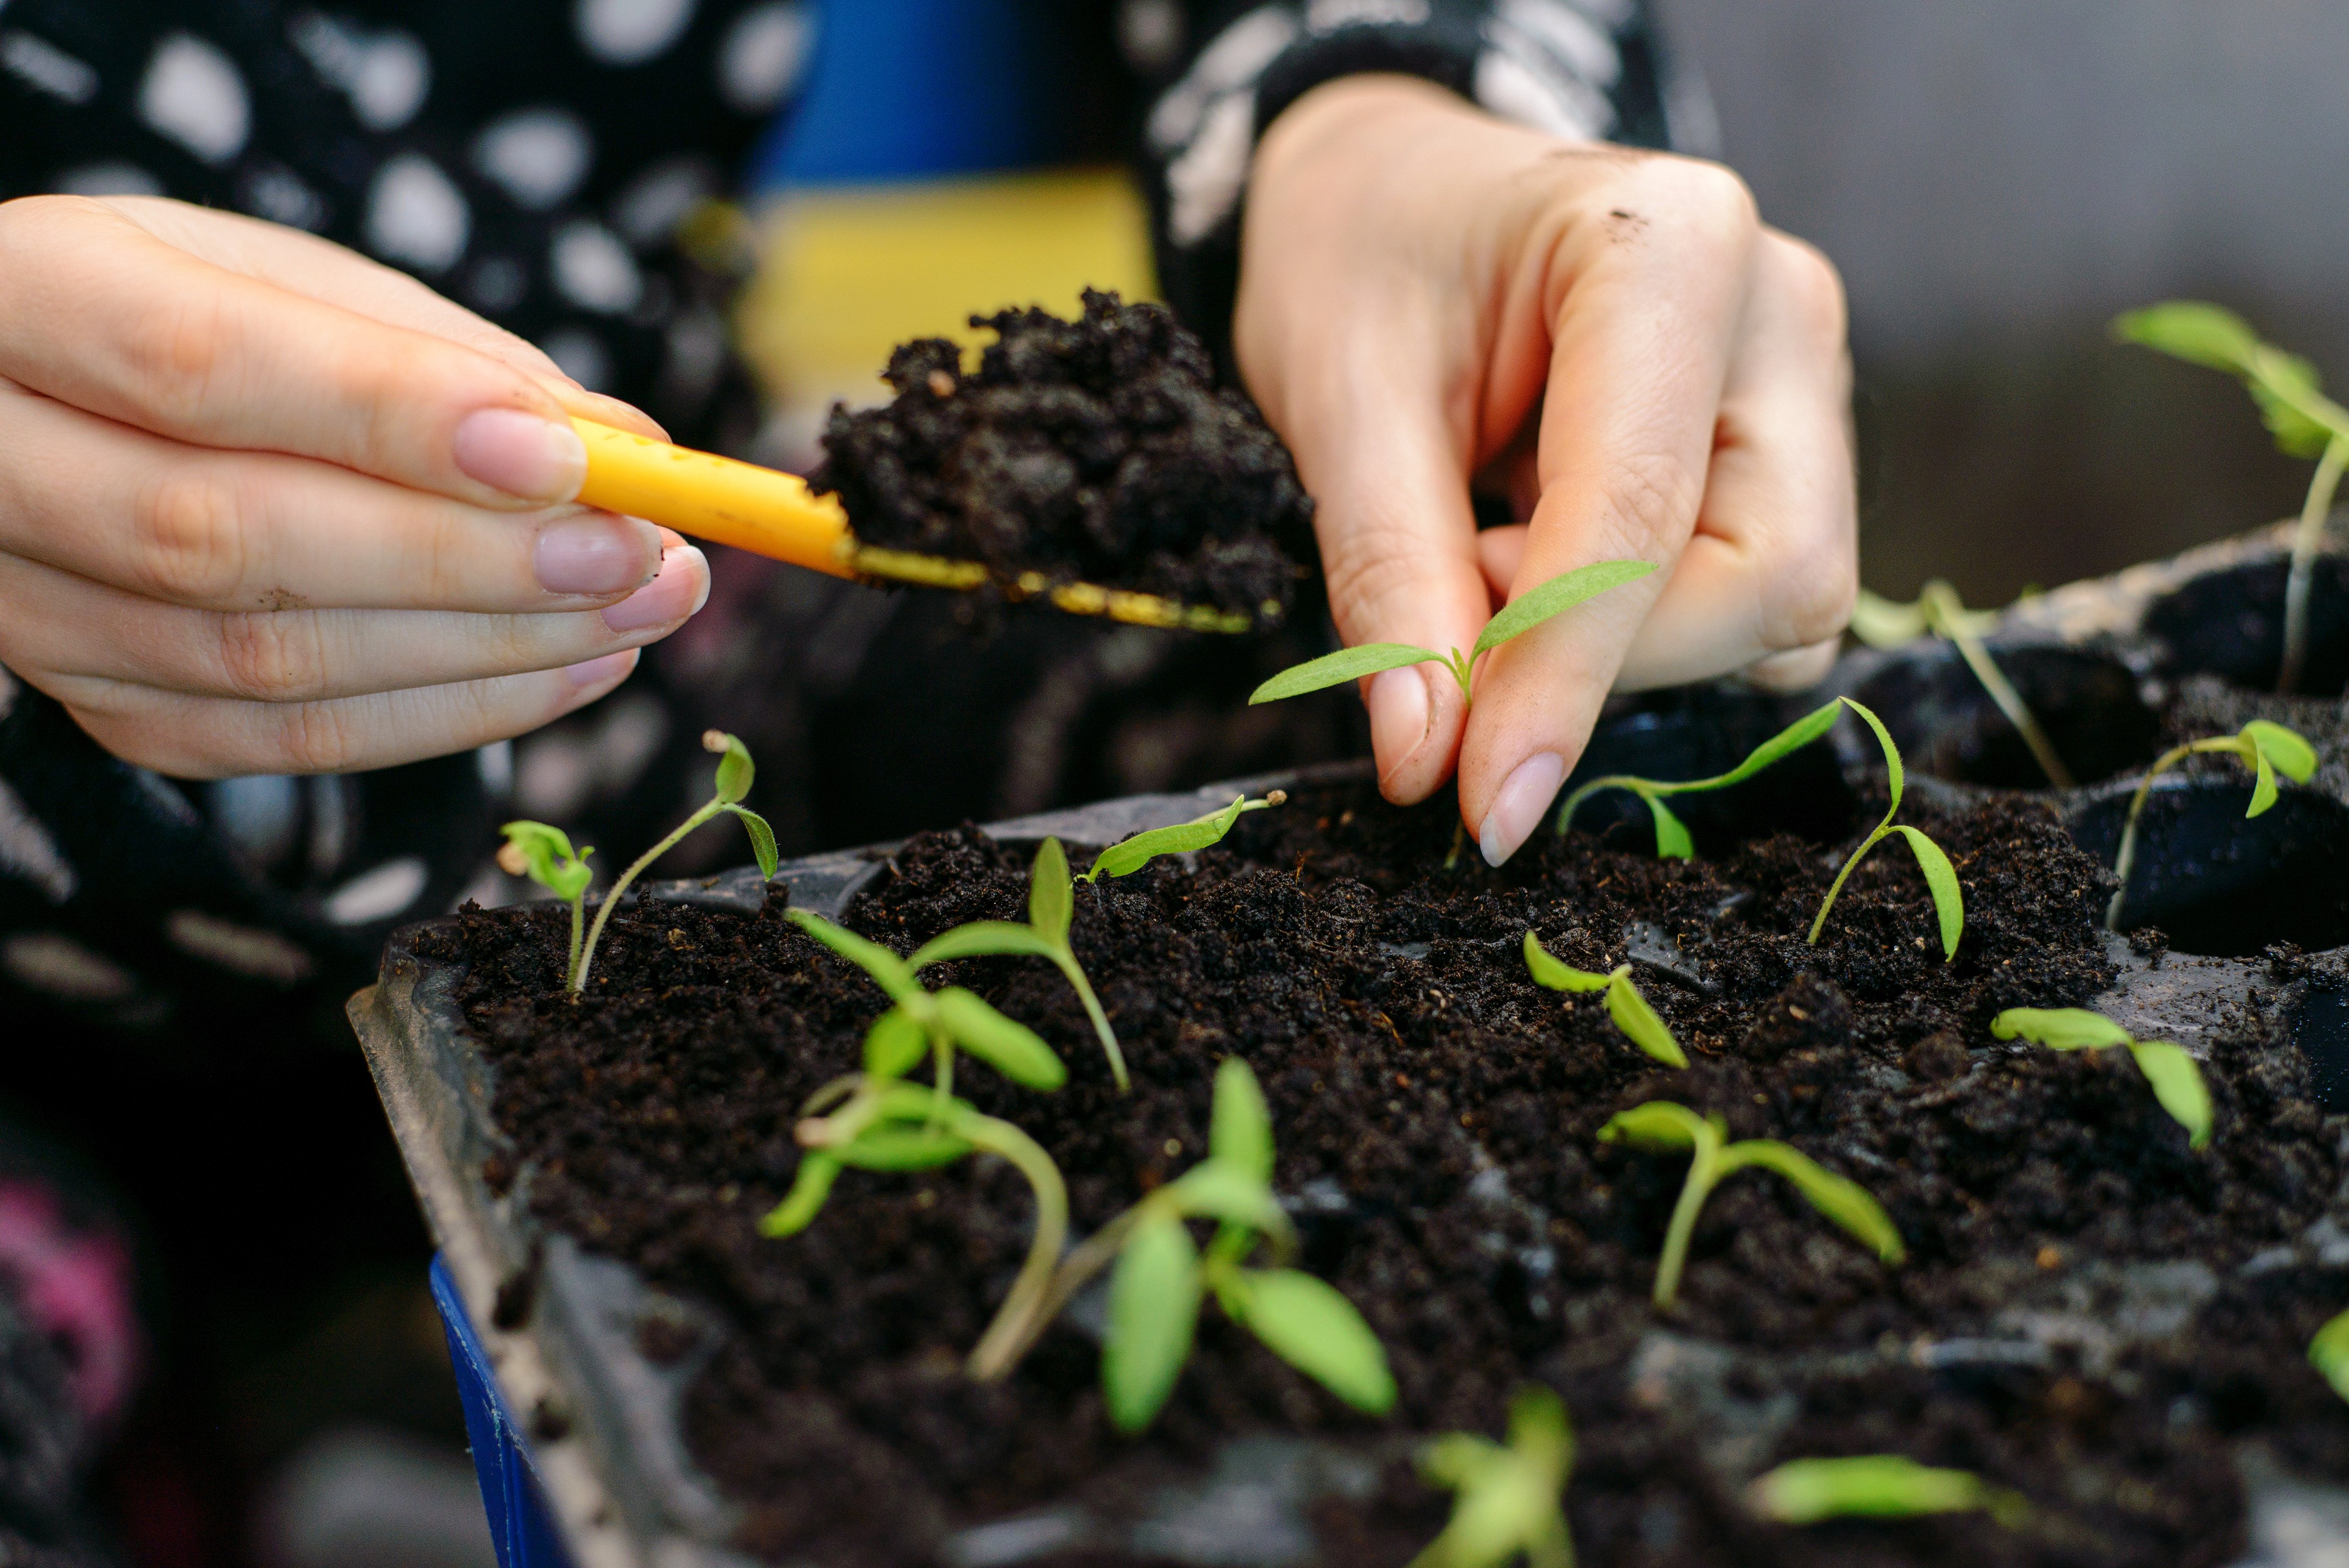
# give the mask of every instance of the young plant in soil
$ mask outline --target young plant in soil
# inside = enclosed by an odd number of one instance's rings
[[[2002,1525],[2019,1523],[2026,1510],[2022,1499],[2012,1491],[1986,1485],[1971,1470],[1923,1466],[1903,1455],[1877,1454],[1834,1458],[1800,1459],[1782,1464],[1751,1482],[1745,1493],[1748,1505],[1758,1515],[1785,1524],[1806,1525],[1837,1518],[1908,1518],[1961,1511],[1987,1511]]]
[[[1897,1229],[1874,1197],[1854,1181],[1828,1171],[1786,1143],[1766,1139],[1727,1142],[1725,1123],[1673,1102],[1651,1101],[1616,1114],[1599,1132],[1599,1140],[1651,1151],[1691,1151],[1692,1166],[1669,1224],[1653,1290],[1654,1304],[1661,1310],[1672,1307],[1697,1221],[1708,1196],[1723,1179],[1747,1166],[1770,1170],[1792,1182],[1815,1209],[1873,1250],[1882,1263],[1898,1264],[1905,1260],[1905,1246]]]
[[[2076,1008],[2044,1009],[2025,1007],[2006,1009],[1992,1022],[1992,1036],[2002,1040],[2023,1038],[2059,1051],[2105,1049],[2126,1046],[2164,1109],[2189,1133],[2190,1148],[2198,1150],[2207,1147],[2212,1133],[2213,1111],[2211,1099],[2198,1064],[2181,1047],[2170,1042],[2138,1041],[2116,1023],[2093,1011]]]
[[[1273,789],[1259,800],[1238,796],[1231,805],[1191,821],[1139,832],[1102,851],[1087,872],[1072,880],[1096,883],[1102,876],[1121,877],[1137,872],[1155,858],[1208,848],[1223,841],[1243,813],[1284,805],[1288,798],[1286,790]]]
[[[973,1376],[985,1379],[1007,1375],[1050,1321],[1088,1280],[1113,1260],[1102,1368],[1105,1403],[1114,1426],[1127,1433],[1144,1430],[1164,1407],[1192,1349],[1197,1318],[1206,1295],[1277,1355],[1358,1409],[1382,1415],[1397,1394],[1381,1345],[1350,1301],[1324,1281],[1291,1268],[1243,1266],[1261,1241],[1270,1241],[1277,1259],[1294,1252],[1293,1229],[1271,1191],[1274,1154],[1268,1111],[1254,1074],[1234,1057],[1221,1063],[1215,1080],[1208,1159],[1143,1199],[1069,1254],[1020,1324],[999,1323],[972,1358]],[[1194,1220],[1214,1221],[1217,1228],[1203,1253],[1187,1226]]]
[[[1573,1435],[1562,1400],[1546,1386],[1531,1385],[1518,1390],[1511,1401],[1506,1446],[1472,1433],[1453,1433],[1434,1439],[1421,1451],[1419,1467],[1429,1482],[1456,1493],[1454,1513],[1442,1533],[1413,1561],[1409,1568],[1503,1568],[1522,1553],[1529,1568],[1572,1568],[1575,1553],[1561,1501],[1576,1454]]]
[[[1251,706],[1304,695],[1387,670],[1430,663],[1445,665],[1462,690],[1464,704],[1473,704],[1475,669],[1484,655],[1588,599],[1650,574],[1656,569],[1654,562],[1624,560],[1597,562],[1562,573],[1519,596],[1491,618],[1466,657],[1456,647],[1444,654],[1413,645],[1378,642],[1343,649],[1282,671],[1259,686],[1249,698]]]
[[[703,735],[704,748],[719,756],[712,799],[626,867],[605,896],[583,943],[576,934],[589,874],[584,861],[590,850],[568,859],[569,841],[557,829],[526,820],[505,824],[507,844],[500,852],[500,864],[511,872],[518,861],[529,875],[572,903],[574,933],[566,987],[574,997],[584,992],[603,930],[628,887],[652,863],[695,830],[724,811],[741,819],[763,876],[772,878],[780,862],[773,833],[765,820],[740,804],[750,789],[756,770],[747,748],[734,736],[713,728]]]
[[[1894,647],[1930,633],[1950,641],[1998,708],[2021,735],[2053,789],[2070,789],[2076,785],[2044,729],[1982,644],[1981,635],[1997,618],[1991,614],[1967,610],[1953,587],[1943,579],[1929,580],[1915,603],[1901,605],[1862,589],[1855,604],[1850,629],[1863,642],[1878,648]]]
[[[1686,1068],[1687,1057],[1671,1031],[1630,980],[1628,962],[1607,974],[1583,971],[1560,962],[1542,947],[1532,930],[1526,932],[1522,952],[1533,980],[1549,989],[1571,993],[1605,992],[1605,1006],[1615,1026],[1645,1054],[1671,1068]]]
[[[2349,410],[2322,395],[2319,375],[2307,360],[2261,342],[2245,321],[2228,310],[2205,303],[2172,301],[2125,314],[2112,324],[2115,336],[2239,377],[2249,389],[2280,449],[2289,455],[2318,460],[2294,534],[2287,582],[2278,692],[2294,693],[2305,669],[2314,567],[2344,465],[2349,465]]]
[[[2297,783],[2307,783],[2315,772],[2317,758],[2310,742],[2286,727],[2264,720],[2251,720],[2236,735],[2209,738],[2183,744],[2160,755],[2147,770],[2133,796],[2124,825],[2114,868],[2118,885],[2106,909],[2106,929],[2118,931],[2137,850],[2139,821],[2156,779],[2198,752],[2232,755],[2254,772],[2254,787],[2245,819],[2256,818],[2272,807],[2280,795],[2275,777],[2279,773]]]
[[[1878,738],[1887,764],[1889,802],[1885,817],[1846,861],[1827,892],[1806,940],[1816,946],[1832,905],[1850,874],[1876,844],[1895,832],[1904,838],[1914,852],[1935,904],[1946,962],[1953,961],[1963,930],[1963,900],[1956,874],[1946,855],[1922,830],[1892,822],[1902,803],[1906,778],[1899,750],[1876,714],[1864,706],[1847,697],[1838,699],[1863,718]]]
[[[1563,835],[1570,828],[1575,812],[1593,794],[1608,789],[1623,789],[1638,796],[1650,808],[1655,827],[1657,855],[1661,858],[1693,859],[1694,846],[1687,828],[1663,802],[1666,796],[1725,789],[1743,782],[1795,751],[1826,736],[1841,712],[1838,702],[1829,702],[1763,743],[1733,770],[1712,778],[1690,781],[1668,782],[1625,775],[1608,775],[1590,779],[1568,795],[1559,811],[1557,830]]]

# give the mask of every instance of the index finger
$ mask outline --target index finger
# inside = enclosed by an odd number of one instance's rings
[[[1492,864],[1507,860],[1533,830],[1581,751],[1631,641],[1689,541],[1704,493],[1717,414],[1746,296],[1758,221],[1743,184],[1725,170],[1692,160],[1656,157],[1628,166],[1622,181],[1594,192],[1595,209],[1574,215],[1557,245],[1545,306],[1553,343],[1537,456],[1541,492],[1510,592],[1512,599],[1561,573],[1599,560],[1635,559],[1656,562],[1662,570],[1598,597],[1494,650],[1480,673],[1459,765],[1461,811]]]
[[[544,504],[576,496],[586,458],[563,403],[536,377],[479,350],[280,288],[180,251],[102,204],[71,198],[29,198],[0,208],[0,375],[59,401],[189,444],[310,457],[419,490],[492,507]]]

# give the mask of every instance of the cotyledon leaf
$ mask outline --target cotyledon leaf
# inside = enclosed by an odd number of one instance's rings
[[[1531,976],[1537,984],[1550,989],[1568,992],[1589,993],[1604,990],[1609,985],[1610,977],[1608,974],[1585,971],[1565,964],[1552,955],[1541,945],[1533,931],[1528,930],[1524,936],[1523,954]]]
[[[2349,1311],[2345,1311],[2323,1324],[2307,1347],[2309,1359],[2342,1398],[2349,1401]]]
[[[1443,655],[1427,648],[1396,643],[1370,643],[1337,651],[1281,671],[1261,684],[1249,697],[1250,706],[1279,700],[1338,686],[1373,674],[1428,662],[1443,662]]]
[[[870,1076],[882,1078],[898,1078],[918,1063],[930,1047],[927,1030],[902,1006],[893,1006],[874,1022],[865,1037],[864,1055],[864,1070]]]
[[[1007,1078],[1025,1087],[1044,1090],[1059,1089],[1066,1080],[1066,1068],[1060,1059],[1033,1031],[1001,1014],[972,992],[961,987],[948,987],[936,994],[934,998],[940,1024],[964,1050],[994,1067]]]
[[[1315,1379],[1349,1404],[1371,1414],[1382,1414],[1393,1405],[1397,1390],[1381,1342],[1349,1299],[1323,1280],[1297,1270],[1278,1269],[1245,1272],[1245,1326],[1281,1358]]]
[[[979,921],[949,929],[916,950],[906,962],[915,970],[945,961],[984,955],[1055,956],[1058,950],[1050,940],[1029,925],[999,921]]]
[[[2294,730],[2271,721],[2255,719],[2244,724],[2241,733],[2270,760],[2275,770],[2297,783],[2307,783],[2315,772],[2318,759],[2313,746]]]
[[[741,821],[752,845],[755,859],[764,878],[771,880],[776,875],[780,863],[778,846],[771,826],[762,816],[730,801],[725,808]]]
[[[1905,1259],[1905,1244],[1897,1228],[1874,1197],[1858,1184],[1828,1171],[1791,1146],[1771,1140],[1752,1140],[1729,1145],[1722,1156],[1723,1172],[1744,1164],[1766,1169],[1791,1181],[1817,1211],[1870,1247],[1887,1264],[1899,1264]]]
[[[1626,1037],[1649,1057],[1675,1068],[1686,1068],[1689,1060],[1668,1027],[1630,979],[1628,965],[1610,975],[1606,994],[1606,1006],[1611,1019]]]
[[[1920,829],[1899,824],[1892,830],[1906,840],[1915,855],[1935,904],[1945,962],[1953,960],[1962,935],[1964,916],[1962,895],[1955,871],[1944,851]]]
[[[1195,851],[1220,842],[1245,810],[1279,803],[1286,796],[1277,791],[1259,801],[1250,803],[1245,796],[1237,797],[1228,807],[1192,821],[1145,830],[1103,850],[1081,879],[1092,882],[1103,875],[1118,877],[1133,873],[1158,856]]]
[[[1243,1059],[1233,1056],[1219,1064],[1214,1083],[1210,1129],[1210,1158],[1247,1173],[1261,1183],[1270,1183],[1274,1170],[1274,1150],[1268,1109],[1255,1075]]]
[[[2060,1051],[2132,1045],[2132,1037],[2120,1025],[2093,1011],[2080,1008],[2043,1008],[2022,1007],[2006,1009],[1992,1018],[1991,1027],[1994,1037],[2004,1040],[2020,1037]]]
[[[1656,851],[1659,858],[1694,859],[1694,847],[1692,838],[1684,823],[1665,804],[1662,799],[1654,793],[1641,795],[1651,810],[1656,835]]]
[[[1868,1455],[1836,1458],[1803,1459],[1785,1462],[1757,1479],[1747,1490],[1748,1503],[1757,1513],[1783,1523],[1802,1525],[1838,1517],[1899,1518],[1992,1508],[1998,1495],[1970,1471],[1925,1466],[1899,1455]]]
[[[1861,717],[1875,735],[1886,761],[1889,781],[1889,806],[1886,820],[1898,812],[1905,792],[1905,773],[1900,755],[1888,730],[1872,710],[1849,697],[1837,699]]]
[[[1195,1247],[1180,1219],[1168,1215],[1144,1217],[1123,1246],[1110,1284],[1107,1332],[1102,1364],[1104,1398],[1113,1425],[1130,1434],[1145,1429],[1163,1408],[1189,1355],[1203,1295],[1200,1264]]]
[[[859,966],[897,1003],[918,1008],[926,1004],[916,999],[925,995],[906,962],[886,948],[804,910],[795,908],[785,911],[786,917],[813,939]]]
[[[1618,560],[1596,562],[1561,573],[1515,598],[1489,621],[1472,649],[1472,657],[1495,648],[1586,600],[1646,576],[1658,570],[1654,562]]]
[[[1654,1150],[1692,1150],[1709,1136],[1718,1140],[1721,1133],[1695,1112],[1673,1102],[1650,1101],[1615,1114],[1597,1135],[1600,1141],[1623,1141],[1633,1147]]]
[[[2164,1109],[2189,1133],[2189,1146],[2197,1150],[2207,1147],[2212,1134],[2213,1109],[2208,1087],[2195,1060],[2178,1046],[2168,1042],[2133,1042],[2129,1043],[2133,1057]]]
[[[1065,851],[1057,838],[1047,837],[1040,847],[1032,868],[1030,899],[1030,923],[1038,933],[1052,942],[1066,945],[1072,920],[1073,901],[1071,879]]]

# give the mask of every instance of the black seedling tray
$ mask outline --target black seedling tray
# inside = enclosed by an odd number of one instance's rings
[[[2318,745],[2320,771],[2260,819],[2244,820],[2250,782],[2226,759],[2202,759],[2157,783],[2128,907],[2132,925],[2159,927],[2168,944],[2111,936],[2118,982],[2095,1005],[2137,1035],[2197,1047],[2218,1026],[2305,1054],[2327,1111],[2349,1110],[2349,710],[2342,701],[2267,696],[2278,661],[2284,536],[2276,529],[2046,593],[2011,610],[1986,641],[2084,783],[2052,798],[2080,844],[2109,862],[2137,770],[2154,756],[2163,713],[2194,735],[2227,733],[2255,716],[2293,725]],[[423,1206],[514,1415],[538,1427],[537,1468],[578,1568],[750,1568],[727,1544],[737,1513],[688,1460],[678,1417],[683,1393],[713,1348],[714,1321],[535,1219],[527,1166],[497,1193],[483,1174],[504,1143],[492,1119],[491,1072],[460,1021],[457,965],[416,956],[419,925],[393,938],[378,980],[348,1006]],[[1818,693],[1776,699],[1723,682],[1612,704],[1578,771],[1677,779],[1717,774],[1826,695],[1849,695],[1878,712],[1909,758],[1913,791],[1951,797],[2037,781],[2029,754],[1947,643],[1848,655]],[[1179,1563],[1305,1565],[1316,1561],[1307,1508],[1319,1494],[1367,1492],[1406,1439],[1365,1447],[1262,1437],[1232,1440],[1204,1474],[1111,1511],[1085,1496],[962,1531],[947,1549],[957,1568],[988,1568],[1087,1551]],[[1993,1337],[1880,1346],[1878,1354],[1952,1367],[2044,1367],[2060,1351],[2111,1364],[2138,1338],[2168,1335],[2218,1287],[2209,1266],[2190,1259],[2116,1266],[2017,1305]],[[1813,747],[1737,789],[1676,799],[1702,854],[1762,828],[1840,821],[1882,758],[1859,726],[1844,725],[1833,748]],[[1656,1327],[1630,1372],[1717,1416],[1710,1463],[1747,1474],[1787,1415],[1733,1392],[1732,1351]],[[2349,1492],[2291,1479],[2245,1449],[2257,1568],[2337,1563],[2349,1552]],[[995,825],[998,839],[1098,844],[1226,805],[1236,792],[1360,780],[1367,770],[1351,765],[1098,804]],[[836,917],[886,857],[885,848],[810,857],[781,867],[793,906]],[[2336,694],[2349,676],[2349,557],[2321,562],[2311,684]],[[651,887],[650,895],[750,912],[764,896],[755,869]],[[1599,796],[1578,826],[1640,831],[1645,810],[1621,795]],[[2329,1216],[2290,1253],[2330,1263],[2349,1243]],[[1627,949],[1669,969],[1674,956],[1626,932]],[[660,1325],[661,1361],[643,1353],[647,1321]],[[2279,942],[2310,956],[2297,965],[2276,963]]]

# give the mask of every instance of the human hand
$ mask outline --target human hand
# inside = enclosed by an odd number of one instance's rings
[[[1663,568],[1495,649],[1478,673],[1472,713],[1450,675],[1435,665],[1382,673],[1365,686],[1381,790],[1399,804],[1422,800],[1458,768],[1461,815],[1491,863],[1501,864],[1530,836],[1585,743],[1606,695],[1740,671],[1766,686],[1798,688],[1825,674],[1856,593],[1856,511],[1841,285],[1819,253],[1760,223],[1743,183],[1710,163],[1555,137],[1503,123],[1426,82],[1371,75],[1323,85],[1282,113],[1257,149],[1244,226],[1234,346],[1247,387],[1292,450],[1311,495],[1333,614],[1343,640],[1468,648],[1498,605],[1565,571],[1602,559],[1645,558]],[[1470,507],[1471,480],[1506,486],[1521,523],[1477,532]]]
[[[539,351],[398,273],[308,234],[168,201],[36,197],[0,204],[0,664],[58,700],[97,741],[122,758],[183,777],[367,769],[475,746],[535,727],[607,692],[707,597],[709,571],[699,551],[651,524],[573,505],[586,461],[568,413],[660,435],[639,412],[582,390]]]

